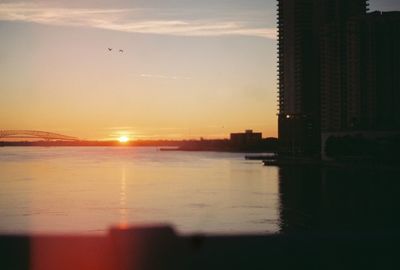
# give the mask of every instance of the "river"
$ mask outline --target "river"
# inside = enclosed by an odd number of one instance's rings
[[[277,233],[333,231],[379,231],[397,229],[400,225],[400,179],[398,171],[381,171],[349,168],[340,170],[314,167],[294,167],[288,168],[264,167],[260,161],[245,161],[243,153],[190,152],[160,151],[156,148],[146,147],[0,147],[0,233],[59,233],[104,234],[113,226],[160,224],[169,224],[181,233],[236,234],[241,233]]]

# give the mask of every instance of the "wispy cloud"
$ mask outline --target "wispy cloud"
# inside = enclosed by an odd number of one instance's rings
[[[50,25],[73,26],[95,28],[126,32],[134,33],[167,35],[182,36],[226,36],[230,35],[259,37],[272,39],[276,39],[276,29],[251,25],[251,23],[242,21],[208,20],[192,20],[170,19],[147,18],[141,13],[145,12],[139,9],[94,9],[72,8],[62,8],[48,7],[35,4],[21,3],[12,3],[10,4],[0,3],[0,21],[19,21]]]

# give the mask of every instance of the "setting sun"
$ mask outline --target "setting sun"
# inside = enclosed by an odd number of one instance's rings
[[[126,136],[120,136],[118,139],[119,142],[121,143],[125,143],[129,141],[129,138]]]

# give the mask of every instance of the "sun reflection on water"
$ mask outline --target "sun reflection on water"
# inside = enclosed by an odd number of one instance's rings
[[[120,188],[120,192],[119,211],[120,218],[119,225],[120,227],[124,227],[128,225],[127,217],[127,213],[126,198],[126,170],[125,166],[123,167],[122,168],[121,175]]]

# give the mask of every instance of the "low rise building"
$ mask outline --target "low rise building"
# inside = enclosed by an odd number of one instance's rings
[[[253,130],[247,130],[243,133],[231,133],[230,136],[230,140],[233,145],[246,145],[244,146],[254,145],[258,144],[262,142],[262,133],[258,132],[253,132]]]

